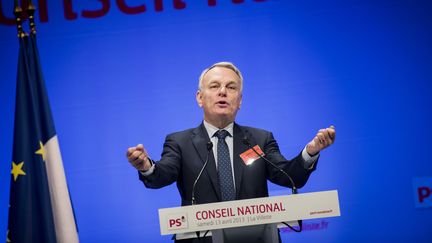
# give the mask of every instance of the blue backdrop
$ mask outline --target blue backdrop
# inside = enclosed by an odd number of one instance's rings
[[[282,232],[283,241],[294,242],[407,241],[431,242],[430,223],[432,208],[415,208],[414,177],[432,177],[432,164],[430,158],[432,113],[430,107],[432,100],[432,25],[430,1],[390,0],[358,1],[232,0],[167,0],[89,1],[79,0],[62,2],[39,0],[34,3],[39,6],[37,21],[39,51],[78,225],[81,242],[168,242],[170,237],[159,235],[157,208],[178,206],[181,200],[174,185],[158,190],[145,189],[125,157],[126,148],[143,142],[153,158],[158,160],[166,134],[199,125],[203,115],[195,100],[198,77],[201,71],[212,63],[225,60],[235,62],[245,77],[242,108],[236,121],[241,124],[260,127],[274,132],[283,153],[288,157],[295,156],[320,128],[334,124],[338,133],[335,145],[323,152],[317,170],[301,192],[338,189],[342,217],[305,221],[306,229],[303,233]],[[0,150],[0,239],[6,235],[9,194],[18,45],[15,25],[8,25],[12,16],[12,1],[1,0],[0,27]],[[271,194],[290,193],[286,189],[271,185]]]

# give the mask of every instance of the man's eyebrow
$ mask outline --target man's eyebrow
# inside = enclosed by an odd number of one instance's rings
[[[234,81],[230,81],[225,85],[234,85],[239,86],[239,83],[233,80]]]
[[[209,82],[208,80],[208,85],[215,84],[221,84],[221,81],[217,80],[210,80]],[[225,85],[239,85],[237,84],[239,83],[234,80],[230,80],[232,81],[228,81]]]

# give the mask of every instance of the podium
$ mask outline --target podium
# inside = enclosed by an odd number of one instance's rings
[[[211,235],[214,242],[239,242],[240,238],[244,242],[253,243],[255,238],[257,242],[272,242],[278,238],[276,225],[284,221],[294,225],[299,220],[341,216],[340,214],[338,194],[336,190],[331,191],[327,191],[268,197],[221,202],[170,208],[159,209],[160,230],[162,235],[172,234],[176,234],[178,239],[183,239],[207,236]]]

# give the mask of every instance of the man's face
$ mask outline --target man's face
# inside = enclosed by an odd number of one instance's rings
[[[233,122],[240,107],[242,100],[242,95],[240,89],[241,85],[239,76],[233,70],[223,67],[214,67],[206,73],[204,77],[203,76],[202,88],[197,94],[196,98],[199,106],[203,108],[204,112],[204,119],[213,125],[217,126],[220,124],[226,124]]]

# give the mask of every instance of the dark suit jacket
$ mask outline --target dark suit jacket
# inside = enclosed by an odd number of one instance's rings
[[[234,170],[236,193],[236,199],[247,199],[268,196],[267,179],[276,184],[289,187],[291,186],[288,178],[279,171],[260,158],[250,165],[245,165],[239,155],[250,148],[242,142],[246,136],[253,147],[258,144],[265,154],[266,158],[285,170],[293,179],[297,187],[300,188],[305,184],[312,172],[316,167],[316,162],[311,169],[304,168],[304,163],[301,153],[292,160],[286,160],[281,154],[277,143],[270,132],[255,128],[234,124],[233,133],[234,161]],[[182,199],[182,205],[190,205],[192,196],[192,186],[204,163],[207,155],[207,144],[210,140],[206,130],[203,124],[196,128],[174,133],[167,136],[165,141],[161,160],[155,163],[155,168],[153,173],[148,176],[138,175],[147,188],[160,188],[176,182]],[[211,150],[208,164],[196,186],[195,193],[195,197],[198,204],[216,202],[221,201],[220,187],[219,185],[216,166],[213,153]]]

